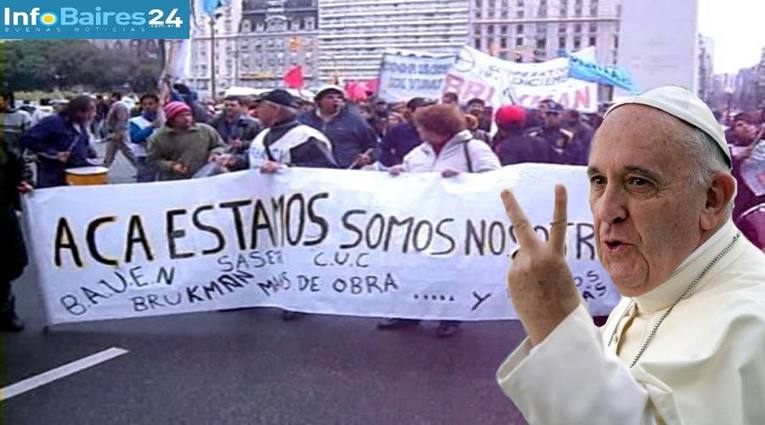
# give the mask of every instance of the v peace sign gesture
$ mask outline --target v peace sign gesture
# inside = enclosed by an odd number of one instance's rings
[[[513,304],[529,336],[532,345],[537,345],[559,325],[579,304],[580,298],[574,283],[571,271],[565,260],[565,239],[567,227],[567,196],[565,188],[558,184],[555,189],[555,203],[549,241],[543,241],[538,238],[532,226],[511,191],[505,189],[501,195],[507,213],[512,224],[519,248],[513,259],[508,276],[508,285]]]

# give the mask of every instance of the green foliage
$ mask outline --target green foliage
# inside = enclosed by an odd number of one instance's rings
[[[134,91],[140,92],[155,89],[161,70],[161,65],[157,59],[142,59],[122,52],[100,49],[86,40],[22,40],[0,43],[0,88],[5,90],[24,91],[66,89],[76,86],[85,87],[92,91],[108,91],[115,87],[129,84]]]

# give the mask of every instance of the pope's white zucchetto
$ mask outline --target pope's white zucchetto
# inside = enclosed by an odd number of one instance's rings
[[[723,153],[729,167],[731,166],[732,158],[722,127],[717,121],[709,107],[698,97],[684,88],[676,86],[663,86],[645,92],[639,95],[626,98],[617,102],[609,108],[604,117],[617,108],[629,104],[640,104],[655,108],[665,112],[706,133],[717,145]]]

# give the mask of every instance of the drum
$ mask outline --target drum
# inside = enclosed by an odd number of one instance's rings
[[[109,169],[101,166],[88,166],[84,167],[79,167],[66,169],[66,180],[67,184],[75,186],[84,185],[100,185],[108,183],[108,175]]]

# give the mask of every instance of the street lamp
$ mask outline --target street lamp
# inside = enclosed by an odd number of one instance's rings
[[[216,12],[215,14],[211,15],[210,19],[211,39],[211,97],[213,101],[215,101],[216,95],[216,77],[215,54],[215,25],[217,20],[224,15],[220,12]]]

